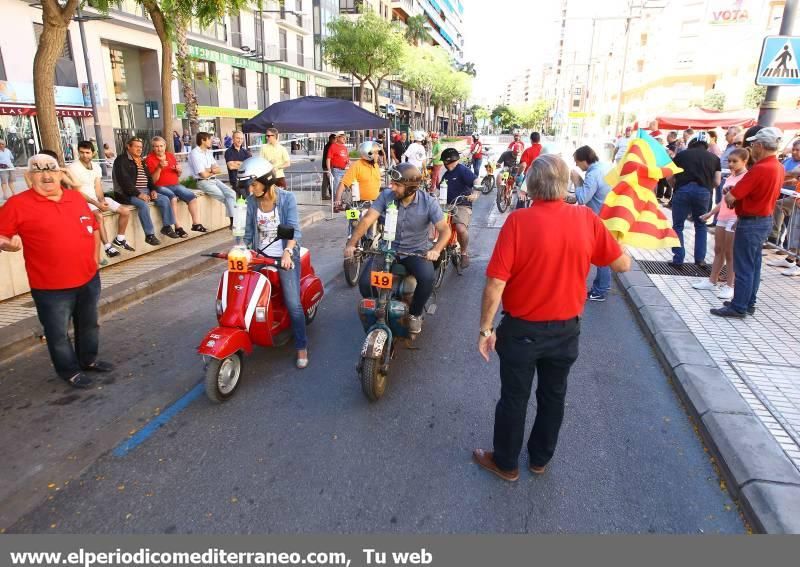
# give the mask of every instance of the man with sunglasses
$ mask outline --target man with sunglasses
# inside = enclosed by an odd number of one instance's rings
[[[74,388],[89,388],[94,382],[86,372],[110,372],[114,366],[97,359],[99,342],[98,307],[101,286],[98,270],[100,235],[98,223],[80,192],[62,189],[63,172],[56,159],[46,155],[38,154],[30,158],[27,169],[32,189],[11,197],[0,211],[0,251],[17,252],[24,246],[25,267],[39,319],[44,328],[49,354],[58,376]],[[74,347],[67,334],[70,318],[73,322],[75,337]]]
[[[266,133],[267,143],[261,146],[260,156],[269,161],[274,168],[274,172],[277,186],[283,188],[287,187],[284,170],[290,166],[290,158],[288,152],[284,146],[279,143],[278,136],[278,130],[274,128],[267,128]]]
[[[345,247],[344,258],[352,258],[357,244],[367,231],[386,211],[390,203],[394,203],[398,210],[396,237],[392,247],[400,254],[398,261],[418,281],[409,310],[409,333],[418,334],[421,330],[424,307],[433,292],[434,274],[433,262],[437,260],[450,238],[451,230],[444,216],[436,197],[424,191],[418,191],[422,181],[422,175],[418,168],[408,163],[402,163],[390,171],[391,189],[382,191],[358,224]],[[370,281],[372,257],[364,265],[358,287],[363,297],[373,297]],[[441,236],[436,245],[430,249],[429,225],[433,223]],[[403,253],[416,255],[405,257]]]

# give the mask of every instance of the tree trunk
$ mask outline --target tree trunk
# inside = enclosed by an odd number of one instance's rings
[[[67,30],[79,4],[79,0],[68,0],[62,9],[57,0],[44,0],[41,2],[43,13],[43,29],[34,59],[33,69],[35,102],[42,147],[56,152],[59,160],[63,164],[63,152],[55,106],[55,70],[58,59],[62,52],[67,35]]]
[[[163,128],[162,136],[171,142],[170,131],[174,126],[172,91],[173,52],[172,43],[164,16],[155,0],[143,0],[143,4],[148,12],[160,41],[162,49],[161,64],[161,85],[162,95],[161,99]]]
[[[175,27],[176,44],[177,50],[176,57],[177,73],[184,97],[186,115],[189,122],[190,131],[193,136],[199,131],[198,108],[197,98],[193,88],[192,80],[193,76],[189,54],[189,47],[186,33],[188,25],[186,19],[176,16]]]

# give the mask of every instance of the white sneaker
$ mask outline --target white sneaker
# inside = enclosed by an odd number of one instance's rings
[[[707,278],[692,284],[692,288],[699,290],[718,290],[717,285],[711,282]]]
[[[721,286],[717,294],[717,298],[725,300],[731,300],[734,295],[734,289],[726,284]]]
[[[792,263],[791,267],[787,268],[780,273],[785,276],[796,276],[800,275],[800,267]]]
[[[789,268],[795,266],[795,264],[786,260],[786,258],[773,258],[765,262],[768,266],[777,267]]]

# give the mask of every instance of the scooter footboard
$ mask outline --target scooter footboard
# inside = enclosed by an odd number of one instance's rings
[[[362,358],[379,359],[384,358],[391,347],[391,343],[393,339],[391,331],[387,328],[383,327],[379,327],[370,331],[364,341],[361,353]]]
[[[210,356],[214,358],[223,359],[241,350],[248,354],[252,353],[253,347],[252,342],[247,332],[241,329],[218,327],[211,330],[203,339],[198,349],[198,354]]]

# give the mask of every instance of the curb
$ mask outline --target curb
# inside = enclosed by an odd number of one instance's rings
[[[198,274],[219,263],[218,259],[201,257],[199,254],[180,262],[178,268],[174,264],[102,290],[101,297],[98,304],[99,314],[101,318],[143,298],[158,292],[174,284]],[[31,316],[0,330],[0,363],[41,343],[41,326],[37,316]],[[321,211],[314,211],[300,220],[301,229],[325,219],[325,214]],[[219,244],[201,252],[206,253],[217,251]]]
[[[740,502],[746,518],[757,532],[771,534],[800,534],[800,473],[771,434],[708,354],[667,300],[634,259],[631,272],[615,274],[618,283],[636,314],[641,327],[652,343],[658,358],[697,425],[699,433],[715,459],[730,492]]]

